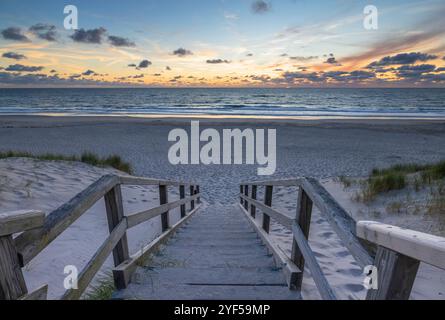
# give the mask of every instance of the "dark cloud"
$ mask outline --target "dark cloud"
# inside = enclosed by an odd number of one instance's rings
[[[103,40],[103,38],[106,32],[105,28],[100,27],[95,29],[86,30],[82,28],[75,31],[73,35],[69,36],[74,40],[72,41],[91,44],[101,44]]]
[[[338,61],[336,59],[332,53],[330,54],[329,55],[327,59],[324,63],[336,65],[340,65]]]
[[[182,48],[178,48],[178,49],[173,51],[173,55],[175,55],[181,57],[187,56],[189,55],[193,55],[193,53],[189,50]]]
[[[108,40],[112,46],[119,47],[135,47],[136,45],[135,43],[126,38],[121,37],[117,36],[110,35],[109,37],[108,35]]]
[[[26,59],[26,57],[25,55],[13,52],[6,52],[2,54],[2,57],[12,59],[19,60]]]
[[[421,76],[425,73],[429,73],[435,70],[436,66],[435,65],[427,64],[424,64],[420,65],[414,65],[416,66],[410,65],[404,65],[396,69],[399,76],[405,78],[417,78]]]
[[[81,74],[85,76],[96,75],[96,73],[92,70],[86,70],[86,71]]]
[[[207,60],[206,63],[211,64],[217,64],[230,63],[230,61],[221,59],[209,59],[211,60]]]
[[[372,68],[386,66],[395,65],[399,65],[412,64],[418,62],[423,62],[437,58],[437,56],[424,53],[416,52],[409,53],[403,53],[392,56],[387,56],[383,58],[378,61],[375,61],[368,65],[367,68]]]
[[[445,71],[445,67],[439,67],[441,68],[437,68],[436,71],[437,72],[441,72]]]
[[[249,53],[245,56],[250,57],[254,56],[253,55],[252,53]]]
[[[35,72],[40,71],[45,68],[41,66],[27,66],[20,64],[9,65],[5,70],[7,71],[16,72]]]
[[[133,63],[132,64],[128,64],[128,67],[135,67],[136,69],[137,65]]]
[[[281,57],[286,57],[289,55],[286,53],[284,53],[279,56]]]
[[[55,73],[58,72],[54,69],[53,69],[49,72],[51,73]]]
[[[23,34],[21,29],[16,27],[9,27],[9,28],[2,30],[1,35],[2,33],[3,38],[7,40],[12,40],[16,41],[29,42],[30,40]]]
[[[131,77],[134,79],[138,79],[143,78],[146,76],[143,74],[138,74],[140,75],[135,75]]]
[[[253,13],[258,14],[263,14],[269,12],[271,9],[271,4],[263,0],[256,0],[252,3],[251,8]]]
[[[141,69],[146,68],[151,65],[153,65],[151,64],[153,63],[148,60],[143,60],[139,63],[138,68]]]
[[[162,75],[160,73],[156,73],[152,75],[156,77],[158,77]]]
[[[170,68],[172,67],[167,66],[166,65],[166,70],[169,71],[173,70]]]
[[[318,56],[290,56],[292,57],[288,57],[292,60],[304,62],[304,61],[308,61],[318,59]]]
[[[56,27],[52,25],[40,23],[34,25],[29,28],[30,33],[31,32],[39,38],[42,39],[49,41],[55,41],[57,40],[57,36]]]

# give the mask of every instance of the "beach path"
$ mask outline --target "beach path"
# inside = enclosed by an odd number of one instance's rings
[[[126,289],[115,292],[113,298],[118,299],[171,299],[175,300],[240,299],[301,299],[300,293],[288,289],[282,270],[276,266],[273,259],[237,206],[212,205],[201,210],[167,242],[165,246],[150,259],[137,268],[130,284]]]

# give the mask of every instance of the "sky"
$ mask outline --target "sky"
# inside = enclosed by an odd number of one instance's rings
[[[104,0],[71,0],[9,1],[1,0],[0,5],[0,87],[81,87],[85,86],[202,87],[445,87],[445,0],[398,0],[394,1],[328,0],[128,0],[124,1]],[[76,30],[67,30],[64,26],[66,5],[75,5],[78,11],[78,25]],[[375,7],[378,18],[376,28],[365,28],[365,7],[370,4]]]

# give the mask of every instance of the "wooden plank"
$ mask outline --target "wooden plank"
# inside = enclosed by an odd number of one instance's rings
[[[366,240],[400,253],[415,259],[445,270],[445,238],[407,229],[372,221],[361,221],[357,223],[357,236]]]
[[[27,289],[15,247],[12,235],[8,235],[0,237],[0,300],[14,300],[18,299],[27,293]]]
[[[200,187],[198,184],[196,187],[195,194],[199,194],[198,195],[200,194]],[[199,204],[201,203],[201,199],[199,196],[197,199],[197,203]]]
[[[185,204],[181,204],[180,206],[181,218],[184,218],[186,215],[186,206]],[[179,189],[180,193],[180,199],[184,199],[185,197],[185,186],[183,185],[181,185]]]
[[[79,299],[90,283],[96,274],[100,269],[117,244],[125,234],[127,227],[127,221],[125,217],[114,230],[110,234],[88,263],[79,274],[78,285],[78,289],[68,289],[62,297],[62,300],[72,300]]]
[[[244,200],[249,202],[250,203],[255,205],[257,209],[262,211],[268,215],[269,216],[270,216],[279,223],[286,227],[286,228],[290,230],[293,222],[293,219],[278,211],[272,208],[257,200],[254,200],[245,196],[246,195],[240,195]]]
[[[32,210],[23,210],[19,211],[16,211],[5,213],[0,214],[0,236],[10,235],[28,230],[37,228],[43,226],[45,215],[43,212]]]
[[[305,238],[308,239],[309,235],[311,221],[312,211],[312,202],[306,193],[302,188],[299,188],[296,217],[295,222],[299,226],[302,231]],[[297,266],[302,272],[295,278],[291,280],[293,280],[291,288],[294,290],[301,291],[303,276],[304,272],[305,260],[303,254],[300,249],[295,239],[293,239],[291,259]]]
[[[194,210],[195,206],[195,202],[196,201],[192,200],[190,202],[190,209],[191,211]],[[193,196],[194,194],[194,187],[192,184],[190,187],[190,196]]]
[[[159,188],[159,199],[160,205],[164,205],[164,204],[168,203],[168,191],[167,186],[163,185],[160,185]],[[169,211],[167,210],[161,214],[161,224],[162,232],[166,231],[169,227]]]
[[[43,285],[32,292],[21,297],[19,300],[35,301],[38,300],[47,300],[48,285],[46,284],[47,285]]]
[[[272,206],[273,186],[269,185],[267,185],[265,189],[265,197],[264,202],[265,206],[270,207]],[[263,212],[263,216],[262,225],[263,231],[264,229],[266,233],[269,233],[270,225],[270,216]]]
[[[201,195],[197,194],[196,195],[165,204],[151,209],[149,209],[139,213],[133,214],[127,216],[128,220],[128,229],[132,228],[137,225],[157,216],[161,215],[164,212],[178,207],[183,204],[190,202]]]
[[[349,215],[316,179],[309,178],[300,179],[300,185],[305,191],[314,204],[324,216],[347,248],[362,268],[369,265],[372,265],[373,259],[371,255],[361,243],[359,239],[356,235],[356,223]]]
[[[257,224],[255,219],[251,217],[241,204],[239,206],[241,210],[247,217],[247,219],[268,249],[273,255],[276,264],[283,269],[286,281],[289,287],[291,287],[292,279],[296,278],[301,271],[293,262],[293,261],[288,258],[285,253],[270,237],[262,228],[262,227]]]
[[[104,198],[106,210],[109,229],[110,233],[119,225],[124,218],[124,212],[122,200],[122,194],[120,185],[116,185],[115,187],[106,194]],[[113,255],[114,265],[116,266],[120,264],[129,258],[129,253],[127,237],[125,232],[113,250]],[[115,285],[117,288],[121,288],[123,282],[118,278],[114,278]]]
[[[249,186],[246,185],[244,188],[244,194],[247,198],[249,195],[248,196],[249,191]],[[246,200],[244,203],[244,207],[247,211],[248,209],[248,203]]]
[[[292,228],[294,240],[298,243],[298,247],[304,258],[306,263],[310,270],[313,279],[323,300],[336,300],[336,297],[334,293],[322,271],[317,261],[315,256],[308,243],[306,236],[298,224],[293,224]]]
[[[251,190],[251,198],[252,200],[256,200],[257,198],[257,187],[256,185],[252,185]],[[256,208],[254,204],[252,202],[251,207],[251,215],[254,219],[256,216]]]
[[[112,175],[108,175],[101,178],[69,201],[54,211],[46,217],[42,228],[26,231],[21,234],[14,239],[22,267],[30,261],[58,236],[80,217],[84,213],[110,190],[119,182],[119,177]]]
[[[244,191],[244,185],[240,185],[240,195],[243,195],[244,194],[243,189]],[[243,199],[244,198],[240,197],[240,204],[243,204]]]
[[[134,272],[139,264],[146,259],[149,255],[157,250],[161,244],[165,243],[168,238],[175,233],[177,229],[185,223],[193,214],[199,210],[200,206],[199,204],[196,208],[165,232],[155,239],[149,244],[134,254],[129,259],[113,269],[113,275],[114,275],[124,280],[126,286],[130,283],[131,277]]]
[[[411,292],[420,263],[418,260],[412,258],[386,248],[380,246],[377,251],[376,260],[375,265],[378,271],[377,276],[378,290],[368,289],[366,300],[408,300],[410,296]]]

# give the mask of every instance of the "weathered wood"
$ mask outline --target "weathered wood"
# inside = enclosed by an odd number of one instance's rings
[[[168,191],[167,186],[163,185],[159,185],[159,199],[160,205],[163,205],[168,203]],[[161,224],[162,232],[168,230],[169,226],[169,211],[167,210],[161,214]]]
[[[32,292],[21,297],[19,300],[29,300],[33,301],[38,300],[47,300],[48,285],[46,284],[47,285],[43,285]]]
[[[256,185],[252,185],[251,190],[251,198],[252,200],[256,200],[257,198],[257,187]],[[252,202],[251,207],[251,215],[254,219],[256,216],[256,208],[254,204]]]
[[[180,210],[181,218],[184,218],[186,215],[186,206],[185,204],[181,204],[180,206]],[[179,189],[180,195],[180,199],[184,199],[185,197],[185,186],[183,185],[181,185]]]
[[[244,194],[247,198],[248,196],[249,188],[250,187],[246,185],[244,188]],[[247,211],[248,209],[248,203],[246,200],[244,203],[244,207]]]
[[[445,270],[445,238],[411,230],[406,229],[377,222],[369,221],[361,221],[357,223],[357,236],[376,244],[387,248],[413,258]]]
[[[301,271],[293,262],[293,261],[288,258],[285,253],[270,237],[262,228],[260,225],[258,225],[255,219],[249,215],[248,211],[244,209],[244,206],[240,204],[240,208],[242,212],[246,215],[248,220],[254,229],[273,256],[277,266],[282,267],[285,277],[287,283],[290,288],[291,282],[292,284],[292,279],[296,278]]]
[[[12,235],[0,236],[0,300],[15,300],[27,294],[27,287],[24,279],[12,236]]]
[[[254,200],[245,196],[246,195],[241,195],[241,197],[245,200],[243,201],[247,201],[251,204],[255,205],[257,209],[265,213],[269,216],[270,216],[279,223],[281,224],[288,229],[291,230],[292,222],[293,224],[293,219],[278,211],[272,208],[257,200]]]
[[[386,248],[380,246],[377,251],[375,266],[378,272],[377,275],[378,290],[370,289],[368,290],[366,300],[408,300],[413,286],[420,263],[418,260],[412,258]]]
[[[125,234],[127,227],[127,221],[125,217],[114,229],[107,238],[88,263],[79,274],[78,283],[78,289],[68,289],[62,297],[62,300],[70,300],[79,299],[83,293],[87,288],[91,281],[99,270],[118,243]]]
[[[193,199],[190,203],[190,210],[194,210],[195,206],[195,202]],[[193,196],[194,194],[194,187],[192,184],[190,187],[190,196]]]
[[[306,193],[302,188],[299,188],[296,217],[295,222],[299,227],[302,231],[305,238],[308,239],[309,235],[311,221],[312,211],[312,207],[313,203]],[[299,247],[297,241],[293,239],[291,259],[299,268],[299,269],[303,271],[299,274],[297,276],[292,282],[291,289],[301,291],[305,262],[304,256]]]
[[[240,204],[243,204],[243,200],[242,196],[244,193],[244,185],[240,185]]]
[[[26,231],[14,239],[22,267],[30,261],[74,222],[93,205],[109,191],[119,182],[119,177],[112,175],[106,175],[81,192],[69,201],[54,211],[46,217],[42,228]]]
[[[306,236],[300,226],[296,224],[292,225],[293,237],[297,243],[299,250],[304,258],[305,261],[311,272],[311,275],[318,289],[322,299],[327,300],[335,300],[336,298],[334,293],[322,271],[317,261],[315,256],[308,243]]]
[[[246,182],[242,182],[242,185],[248,185],[267,186],[278,186],[287,187],[294,186],[298,186],[299,184],[300,179],[285,179],[281,180],[274,180],[266,181]]]
[[[120,185],[117,185],[107,193],[104,197],[108,223],[110,233],[119,225],[124,218],[124,212],[122,198],[122,194]],[[127,237],[125,232],[113,250],[113,255],[114,265],[116,266],[120,264],[129,258],[129,253]],[[122,280],[118,278],[114,278],[115,286],[119,288],[122,284]]]
[[[0,214],[0,236],[11,235],[21,232],[37,228],[43,226],[45,215],[43,212],[32,210],[24,210],[20,211],[17,211],[5,213]]]
[[[155,239],[149,244],[134,254],[129,259],[113,269],[113,275],[124,281],[125,287],[127,286],[131,279],[131,277],[134,272],[139,264],[144,261],[147,257],[158,249],[160,245],[164,243],[169,237],[175,233],[177,229],[187,221],[200,207],[200,204],[196,208],[165,232]]]
[[[160,215],[164,212],[171,210],[178,207],[183,204],[190,202],[195,199],[200,195],[196,193],[196,195],[165,204],[157,207],[146,210],[142,212],[137,213],[128,215],[128,227],[129,229],[152,218],[156,217]]]
[[[327,220],[345,246],[347,247],[354,258],[361,267],[372,265],[373,259],[370,254],[360,242],[359,238],[356,235],[356,223],[350,216],[316,179],[310,178],[299,179],[300,183],[300,187],[302,187],[309,197]]]
[[[265,189],[265,195],[264,202],[265,206],[271,207],[272,206],[273,186],[269,185],[267,185]],[[267,233],[269,233],[270,225],[270,216],[263,212],[263,216],[262,225],[263,230]]]

